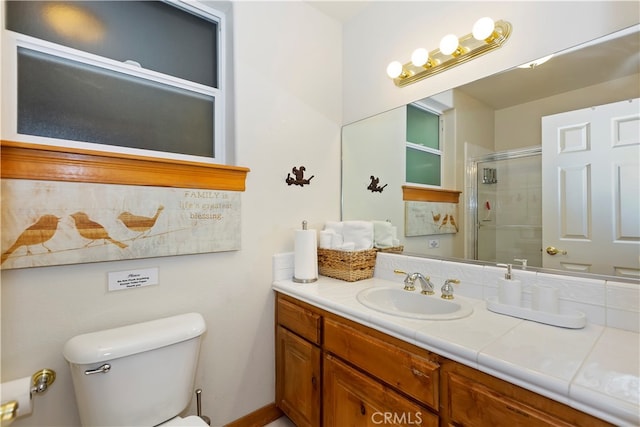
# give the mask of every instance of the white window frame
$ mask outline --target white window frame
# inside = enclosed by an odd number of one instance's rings
[[[224,86],[226,63],[226,44],[224,26],[225,14],[194,1],[164,0],[168,4],[194,14],[217,24],[218,28],[217,64],[218,68],[218,89],[133,65],[53,43],[15,32],[2,28],[2,70],[0,74],[2,99],[1,104],[1,137],[5,140],[62,147],[66,147],[161,158],[176,160],[195,161],[202,163],[226,164],[225,141],[225,115],[226,107]],[[214,101],[214,157],[207,157],[86,142],[22,134],[17,131],[17,114],[18,84],[17,63],[19,46],[58,57],[137,77],[200,94],[213,97]],[[5,22],[5,3],[3,0],[0,15],[0,21]]]
[[[404,181],[408,184],[426,188],[443,188],[442,181],[443,183],[443,166],[444,152],[441,148],[437,150],[426,146],[405,141],[405,169],[406,167],[406,148],[409,148],[439,156],[440,160],[440,185],[426,184]],[[442,142],[444,139],[444,129],[442,116],[443,112],[423,105],[419,102],[411,103],[411,105],[422,110],[438,116],[439,147],[442,147]],[[405,172],[405,178],[406,176],[406,170]]]

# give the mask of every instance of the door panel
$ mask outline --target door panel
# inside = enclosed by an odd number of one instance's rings
[[[558,249],[556,255],[543,251],[543,266],[547,268],[631,277],[640,277],[640,172],[640,105],[638,99],[634,99],[545,117],[542,118],[543,208],[543,248],[552,247]]]

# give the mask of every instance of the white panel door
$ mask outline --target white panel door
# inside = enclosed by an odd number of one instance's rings
[[[640,278],[640,109],[639,98],[548,116],[542,118],[543,222],[543,266],[547,268]]]

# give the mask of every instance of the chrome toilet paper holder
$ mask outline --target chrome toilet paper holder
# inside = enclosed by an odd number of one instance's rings
[[[41,393],[47,390],[48,387],[52,385],[56,378],[56,374],[54,370],[45,368],[39,371],[38,371],[32,375],[32,384],[31,393]]]

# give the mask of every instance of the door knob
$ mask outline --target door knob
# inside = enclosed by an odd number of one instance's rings
[[[546,252],[550,255],[555,255],[559,253],[563,255],[567,255],[567,251],[565,250],[558,249],[552,246],[549,246],[546,248]]]

